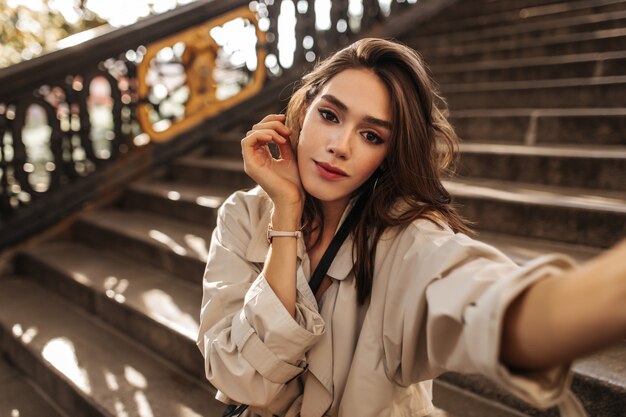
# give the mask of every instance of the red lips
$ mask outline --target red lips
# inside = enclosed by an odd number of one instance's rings
[[[316,164],[324,169],[329,172],[335,174],[345,176],[347,176],[347,173],[340,169],[329,164],[321,162],[316,162]]]

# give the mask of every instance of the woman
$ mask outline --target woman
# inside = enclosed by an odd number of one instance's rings
[[[505,386],[509,391],[541,408],[558,404],[571,415],[583,415],[568,389],[571,380],[570,361],[626,336],[626,247],[624,243],[577,270],[568,258],[558,255],[544,256],[520,268],[494,248],[469,238],[462,218],[455,211],[439,177],[452,161],[457,139],[437,104],[440,100],[419,56],[407,46],[378,39],[363,39],[336,53],[305,76],[290,100],[286,115],[268,115],[251,129],[241,143],[246,173],[260,185],[251,191],[235,193],[221,206],[206,269],[198,345],[205,358],[207,379],[219,390],[217,398],[225,403],[249,405],[245,415],[278,416],[424,416],[432,412],[431,379],[445,371],[480,373]],[[336,255],[316,294],[312,294],[308,281],[341,224],[354,208],[356,224]],[[273,160],[267,146],[271,141],[278,146],[282,158]]]

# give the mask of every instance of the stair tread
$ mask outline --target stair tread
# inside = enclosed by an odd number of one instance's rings
[[[216,208],[220,206],[229,195],[233,192],[232,187],[222,187],[215,185],[204,185],[182,182],[184,181],[158,180],[136,182],[130,185],[129,190],[177,201],[183,201],[196,203],[202,206]]]
[[[567,1],[536,6],[518,7],[514,9],[471,16],[466,16],[460,19],[450,19],[450,22],[463,23],[468,20],[471,25],[473,19],[478,26],[489,25],[493,23],[499,23],[506,20],[518,20],[525,22],[532,18],[553,15],[557,15],[573,11],[624,3],[624,0],[585,0],[581,1]]]
[[[418,42],[422,39],[419,36],[413,39],[404,37],[405,42],[415,45],[418,51],[423,51],[431,60],[436,56],[440,57],[454,55],[462,55],[485,51],[506,51],[552,45],[603,39],[607,39],[626,36],[626,28],[620,28],[618,29],[607,29],[569,34],[563,34],[547,36],[535,39],[513,40],[471,43],[460,45],[449,46],[421,47]]]
[[[559,28],[563,28],[589,24],[607,22],[626,18],[626,10],[603,12],[583,15],[579,16],[571,16],[559,17],[549,20],[530,22],[524,20],[520,20],[516,22],[511,22],[501,25],[491,25],[486,28],[472,29],[465,29],[457,31],[448,31],[443,39],[440,33],[424,36],[421,40],[427,43],[431,43],[443,40],[448,41],[452,39],[470,40],[470,41],[501,36],[513,36],[530,32],[534,32]]]
[[[435,78],[441,74],[474,71],[519,68],[537,66],[559,65],[573,63],[594,62],[626,58],[626,51],[608,51],[610,52],[587,53],[547,56],[484,60],[459,64],[439,64],[430,66],[431,71],[435,74]]]
[[[192,157],[185,157],[177,159],[176,163],[202,168],[206,167],[217,168],[227,170],[239,171],[243,169],[243,160],[241,159],[226,158],[220,157],[200,157],[194,156]]]
[[[39,416],[60,417],[65,415],[57,407],[50,402],[48,398],[25,377],[22,373],[0,356],[0,416],[7,416]]]
[[[520,237],[489,232],[478,231],[477,239],[496,247],[517,263],[522,264],[543,255],[555,253],[560,253],[568,256],[580,263],[590,259],[600,254],[601,250],[590,247],[530,238]]]
[[[579,108],[489,108],[467,109],[456,109],[450,110],[450,117],[484,117],[486,116],[495,117],[526,116],[549,117],[580,117],[619,116],[626,116],[626,107],[594,108],[584,108]]]
[[[470,178],[466,177],[443,180],[444,185],[452,195],[462,197],[485,198],[528,204],[556,206],[593,210],[626,213],[626,197],[624,193],[618,192],[539,185],[505,181]]]
[[[15,279],[0,282],[0,324],[18,339],[21,344],[53,373],[69,383],[83,396],[113,415],[119,415],[123,411],[126,415],[181,416],[221,415],[223,407],[213,400],[213,393],[207,388],[162,360],[145,348],[106,325],[82,312],[48,291],[26,280]]]
[[[624,395],[626,395],[626,341],[622,341],[602,351],[588,357],[577,360],[574,364],[574,369],[576,372],[612,385],[620,389],[625,391]]]
[[[19,372],[12,366],[0,355],[0,386],[4,386],[4,384],[12,382],[15,378],[19,377]]]
[[[537,80],[503,81],[483,82],[478,82],[454,84],[448,83],[441,87],[444,94],[468,92],[499,91],[508,90],[531,90],[538,89],[547,90],[557,88],[608,85],[615,84],[617,89],[626,83],[626,75],[620,75],[616,76],[590,77]]]
[[[212,228],[142,211],[126,211],[114,209],[102,209],[81,214],[80,219],[85,222],[123,234],[148,244],[170,249],[177,255],[190,257],[206,263],[208,250],[212,232]]]
[[[528,417],[530,416],[498,402],[482,396],[477,395],[470,391],[462,389],[441,379],[435,379],[433,382],[433,403],[437,405],[441,402],[447,409],[453,411],[460,417]],[[448,417],[448,414],[429,414],[428,417]]]
[[[164,271],[143,263],[137,262],[113,252],[94,248],[73,241],[54,241],[28,249],[24,252],[79,284],[120,303],[124,304],[139,313],[154,320],[191,340],[195,341],[199,327],[198,319],[202,296],[201,287],[176,278]]]
[[[461,143],[459,146],[461,153],[487,153],[500,155],[504,154],[509,155],[538,156],[555,157],[580,158],[621,159],[626,159],[626,146],[620,146],[608,145],[604,146],[590,145],[582,145],[562,144],[557,146],[553,145],[528,145],[472,142],[470,143]]]

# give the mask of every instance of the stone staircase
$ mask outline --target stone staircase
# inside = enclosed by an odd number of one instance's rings
[[[213,399],[214,389],[204,381],[202,358],[195,345],[201,296],[201,281],[217,208],[236,189],[255,185],[243,173],[239,141],[246,130],[266,113],[280,111],[285,103],[276,102],[259,113],[233,118],[226,129],[210,132],[206,146],[171,163],[170,167],[129,186],[114,205],[82,211],[69,231],[53,240],[24,248],[15,255],[13,273],[0,276],[0,345],[7,362],[0,362],[0,416],[221,416],[223,407]],[[583,261],[626,236],[626,1],[606,0],[589,1],[531,0],[502,1],[462,0],[421,28],[398,38],[423,53],[451,108],[450,117],[463,140],[460,176],[445,181],[466,215],[474,221],[482,239],[501,248],[520,263],[546,252],[561,251]],[[555,410],[541,411],[529,407],[482,378],[449,373],[435,382],[436,416],[474,417],[555,416]],[[623,417],[626,409],[626,342],[576,363],[574,388],[592,416]]]

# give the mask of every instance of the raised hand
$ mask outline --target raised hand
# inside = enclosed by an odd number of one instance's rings
[[[288,127],[284,125],[285,115],[279,114],[272,114],[265,117],[251,129],[241,141],[245,172],[264,189],[277,207],[284,208],[296,208],[300,211],[303,204],[303,192],[300,180],[297,163],[289,138],[291,131]],[[274,142],[278,147],[280,154],[280,159],[273,159],[268,146],[269,142]]]

